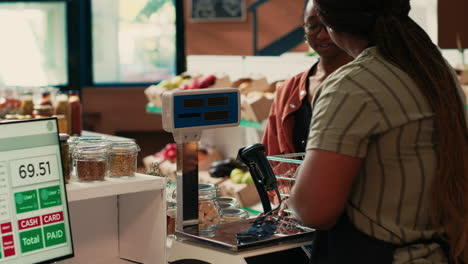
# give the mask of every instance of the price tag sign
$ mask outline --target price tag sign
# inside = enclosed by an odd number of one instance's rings
[[[57,122],[56,118],[48,118],[25,121],[0,123],[0,260],[0,264],[5,263],[47,263],[71,257],[73,256],[73,250],[65,185],[63,177]]]

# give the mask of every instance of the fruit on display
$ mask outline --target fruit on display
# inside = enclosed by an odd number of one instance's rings
[[[249,171],[247,171],[237,168],[236,168],[231,171],[230,176],[231,181],[237,184],[253,184],[254,182],[252,177]]]
[[[232,170],[230,174],[230,179],[235,183],[242,183],[242,180],[244,176],[244,171],[238,168],[236,168]]]
[[[163,160],[168,160],[174,163],[175,162],[176,162],[177,151],[176,144],[174,143],[169,143],[171,144],[167,144],[162,150],[155,154],[155,156],[162,159]]]
[[[166,90],[170,90],[178,88],[182,85],[186,83],[190,82],[191,76],[189,75],[179,75],[170,79],[164,80],[159,83],[159,86],[166,89]]]
[[[245,173],[244,174],[242,178],[241,183],[249,184],[253,184],[254,182],[250,172],[248,171]]]
[[[230,177],[231,173],[234,169],[238,169],[245,170],[245,166],[234,159],[230,158],[227,159],[221,160],[220,160],[213,162],[209,170],[209,173],[211,177],[217,178]]]
[[[4,97],[0,97],[0,118],[1,118],[7,115],[7,114],[14,113],[19,110],[19,109],[21,105],[21,100],[14,98]]]
[[[189,84],[184,84],[179,87],[180,90],[185,90],[200,89],[207,88],[215,84],[216,80],[216,76],[212,74],[210,74],[197,78],[193,78]]]
[[[202,77],[200,81],[200,88],[206,88],[211,86],[215,84],[216,80],[216,76],[212,74],[210,74]]]
[[[265,76],[259,75],[252,75],[232,81],[227,74],[213,73],[205,74],[201,75],[197,73],[184,73],[167,80],[162,81],[157,85],[153,85],[145,89],[145,93],[151,105],[160,108],[162,107],[162,96],[164,92],[176,89],[181,90],[189,90],[211,88],[231,87],[239,89],[241,96],[241,113],[242,119],[257,122],[261,122],[267,118],[274,98],[274,94],[277,88],[283,85],[283,81],[275,81],[270,83]]]

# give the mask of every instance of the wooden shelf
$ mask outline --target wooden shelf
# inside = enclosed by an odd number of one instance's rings
[[[259,130],[263,130],[264,128],[262,122],[251,121],[249,120],[241,119],[239,126],[245,127],[249,127],[254,128]],[[146,109],[148,113],[162,114],[162,108],[157,107],[151,104],[147,104]]]
[[[98,182],[79,182],[74,176],[66,186],[68,201],[71,202],[96,198],[126,194],[154,190],[161,190],[165,188],[165,178],[160,177],[136,173],[135,177],[121,178],[108,178],[104,181]]]

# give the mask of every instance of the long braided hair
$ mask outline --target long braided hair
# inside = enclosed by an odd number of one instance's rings
[[[431,106],[435,114],[435,127],[438,134],[438,145],[437,156],[438,166],[436,175],[432,183],[431,204],[431,215],[434,228],[441,228],[445,231],[447,241],[450,246],[451,256],[456,263],[467,262],[463,255],[468,247],[468,138],[466,114],[457,86],[455,77],[436,46],[429,37],[408,15],[411,8],[409,0],[314,0],[319,15],[325,24],[337,32],[342,32],[369,40],[372,45],[376,45],[379,51],[387,60],[396,65],[413,78]]]

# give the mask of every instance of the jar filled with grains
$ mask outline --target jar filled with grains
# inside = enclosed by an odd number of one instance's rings
[[[64,133],[60,133],[59,135],[60,139],[61,157],[63,172],[64,179],[66,184],[69,182],[70,178],[70,164],[69,147],[68,143],[69,135]]]
[[[104,137],[100,136],[83,136],[81,137],[71,136],[68,141],[70,158],[71,161],[70,170],[71,175],[76,175],[76,161],[73,157],[73,154],[75,150],[77,145],[80,144],[83,146],[87,144],[91,144],[91,146],[92,146],[96,144],[100,144],[104,145],[108,148],[110,147],[110,143]]]
[[[109,177],[134,177],[137,167],[137,159],[140,148],[134,141],[113,141],[111,144],[110,154],[109,155],[110,170]]]
[[[76,174],[80,182],[81,181],[103,181],[107,175],[108,167],[108,157],[109,149],[107,144],[97,143],[78,143],[75,147],[73,155],[74,161],[76,168]]]
[[[216,230],[220,220],[218,211],[219,211],[218,207],[217,198],[217,188],[212,184],[199,184],[198,189],[199,217],[198,215],[199,221],[199,231],[204,232],[208,232]]]

